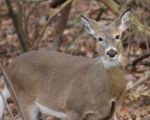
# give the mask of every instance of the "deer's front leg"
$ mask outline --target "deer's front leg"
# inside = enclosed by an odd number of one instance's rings
[[[111,120],[118,120],[115,112]]]
[[[68,111],[67,113],[66,111],[67,117],[68,118],[63,118],[60,120],[82,120],[80,116],[77,112],[72,111]]]

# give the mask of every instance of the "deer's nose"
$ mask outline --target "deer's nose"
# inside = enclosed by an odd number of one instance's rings
[[[115,57],[117,55],[117,51],[112,49],[108,51],[107,52],[106,54],[111,58]]]

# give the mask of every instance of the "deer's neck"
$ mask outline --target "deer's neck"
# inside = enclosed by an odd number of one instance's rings
[[[88,81],[87,79],[87,83],[89,86],[89,91],[94,91],[93,93],[94,94],[94,92],[98,94],[94,95],[96,96],[97,96],[103,92],[101,91],[109,92],[107,93],[110,98],[120,99],[121,96],[125,88],[124,71],[124,70],[121,64],[115,63],[112,64],[114,65],[105,65],[109,63],[104,63],[107,62],[102,60],[104,59],[100,58],[96,58],[95,60],[96,60],[94,64],[92,65],[88,75],[89,79]],[[98,91],[100,92],[95,92],[95,91],[100,90]],[[94,100],[96,100],[95,97],[94,98]],[[102,97],[98,98],[101,99],[101,98]]]

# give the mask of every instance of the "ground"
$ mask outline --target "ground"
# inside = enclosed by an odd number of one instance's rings
[[[80,30],[79,25],[76,19],[81,14],[86,14],[95,20],[99,12],[99,9],[103,7],[105,8],[103,4],[94,0],[92,2],[84,0],[73,4],[70,13],[67,27],[64,32],[63,41],[63,42],[60,47],[60,51],[62,52],[66,50],[68,46],[68,44],[72,42],[74,40],[73,36],[80,37],[80,40],[78,41],[79,47],[79,54],[77,55],[83,55],[83,56],[92,58],[95,57],[95,43],[93,39],[83,34],[79,34],[82,36],[78,36],[79,28]],[[148,79],[140,85],[136,87],[132,90],[126,93],[121,106],[120,110],[119,110],[117,115],[119,118],[119,120],[150,120],[150,79]],[[3,65],[6,66],[11,63],[12,59],[21,54],[20,48],[20,44],[19,44],[17,35],[14,27],[12,21],[9,16],[5,15],[7,16],[0,16],[0,60]],[[38,31],[40,31],[42,27],[45,23],[47,17],[49,13],[49,6],[47,2],[43,2],[43,3],[38,4],[35,10],[29,19],[30,32],[34,31],[35,28]],[[133,60],[144,52],[149,50],[149,48],[144,48],[139,45],[140,42],[131,42],[128,40],[128,45],[124,47],[125,52],[124,56],[125,60],[125,66]],[[130,69],[126,69],[126,77],[125,75],[128,85],[128,86],[132,86],[136,81],[145,76],[146,72],[150,71],[149,66],[137,65],[136,70]],[[51,23],[48,27],[41,40],[39,45],[39,49],[49,49],[52,45],[52,43],[55,39],[56,33],[54,32],[55,28],[51,27],[53,23]],[[101,17],[102,22],[108,22],[117,17],[111,11],[107,10],[104,13]],[[9,106],[10,106],[12,110],[14,115],[17,115],[16,107],[12,101],[9,101]],[[25,3],[24,8],[26,12],[29,12],[31,5],[26,4]],[[1,10],[5,12],[6,8],[5,3],[0,4]],[[6,120],[10,120],[10,117],[7,110],[5,113],[5,118]],[[35,23],[36,21],[41,24],[34,28],[35,24]],[[128,38],[128,39],[132,40],[132,37]],[[145,40],[143,37],[143,41]],[[145,60],[149,60],[149,58]]]

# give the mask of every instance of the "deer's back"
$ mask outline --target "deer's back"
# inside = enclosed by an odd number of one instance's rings
[[[66,84],[67,86],[68,81],[70,81],[75,78],[80,74],[84,74],[85,70],[86,71],[85,67],[89,68],[88,67],[86,64],[91,60],[86,58],[73,56],[61,53],[54,52],[50,51],[33,51],[21,55],[15,58],[13,61],[7,68],[8,73],[11,80],[17,92],[24,91],[28,92],[29,95],[33,96],[33,92],[35,93],[37,89],[37,85],[38,86],[42,87],[43,91],[45,91],[45,89],[51,89],[51,85],[48,87],[44,87],[46,86],[53,83],[52,87],[53,86],[56,85],[54,91],[57,90],[57,87],[65,87]],[[50,93],[53,94],[54,92]]]

